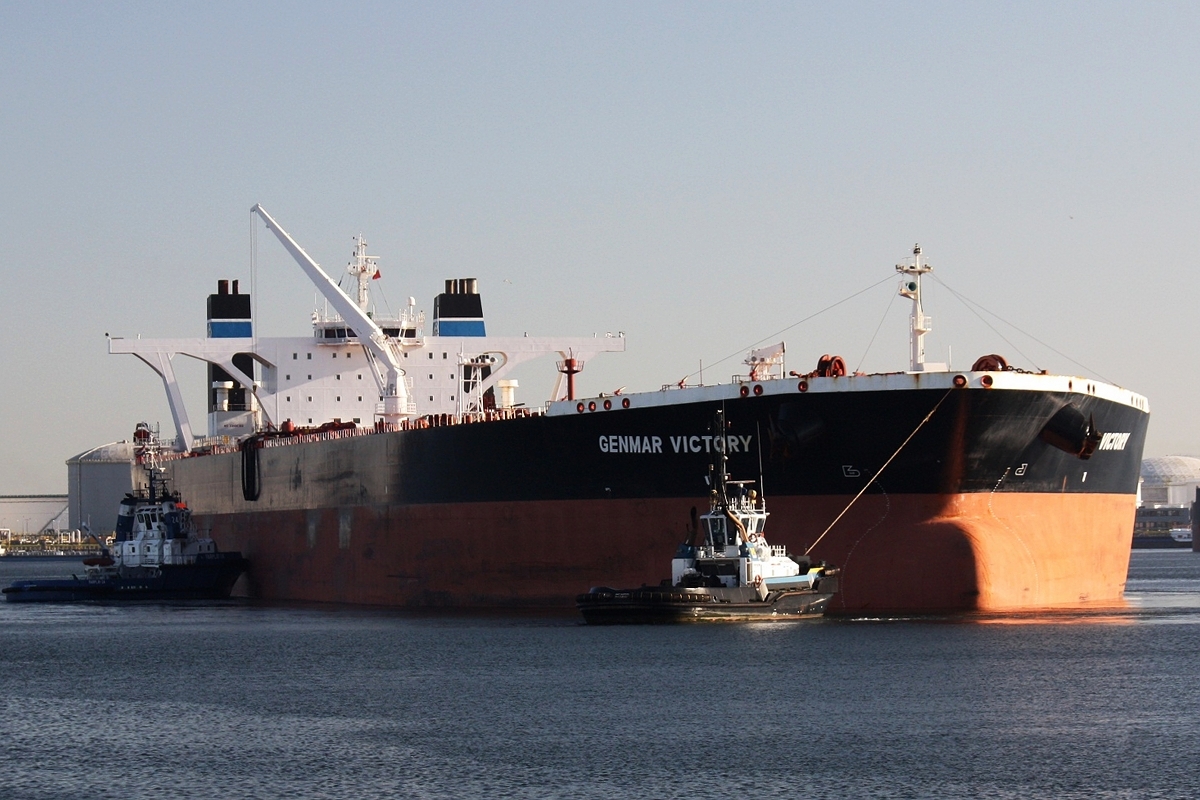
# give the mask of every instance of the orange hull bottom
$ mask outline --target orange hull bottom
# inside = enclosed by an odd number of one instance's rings
[[[687,537],[688,509],[706,503],[679,499],[646,499],[333,508],[202,516],[199,521],[225,550],[242,550],[252,567],[235,592],[265,599],[398,606],[572,606],[575,595],[597,585],[620,587],[656,584],[667,575],[676,545]],[[818,543],[818,537],[847,504],[844,497],[786,497],[769,499],[768,539],[799,554],[817,541],[811,555],[842,568],[841,591],[831,606],[831,613],[865,614],[958,611],[1007,611],[1120,605],[1128,568],[1135,502],[1133,495],[997,493],[993,494],[864,496]]]

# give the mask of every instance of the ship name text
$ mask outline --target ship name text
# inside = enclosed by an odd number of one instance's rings
[[[1131,435],[1129,432],[1111,432],[1103,434],[1098,450],[1124,450]]]
[[[599,439],[599,448],[604,453],[621,453],[660,454],[664,452],[664,445],[668,443],[673,453],[708,453],[713,451],[734,453],[751,452],[752,436],[729,435],[724,437],[708,435],[696,436],[669,436],[666,441],[659,436],[620,435],[601,435]]]

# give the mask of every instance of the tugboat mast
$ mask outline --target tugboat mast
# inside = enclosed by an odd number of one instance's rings
[[[934,269],[927,263],[922,263],[921,256],[922,251],[919,243],[914,245],[912,263],[896,264],[896,270],[904,275],[900,287],[900,294],[912,300],[913,305],[910,317],[910,371],[917,372],[926,371],[924,341],[924,336],[932,330],[932,320],[923,313],[921,295],[921,276]]]

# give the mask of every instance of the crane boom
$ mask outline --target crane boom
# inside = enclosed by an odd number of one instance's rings
[[[404,371],[400,365],[400,351],[396,344],[324,271],[260,205],[256,204],[250,212],[259,216],[335,310],[351,327],[373,363],[373,370],[383,398],[383,419],[393,423],[406,416],[413,416],[416,412],[408,395]]]

